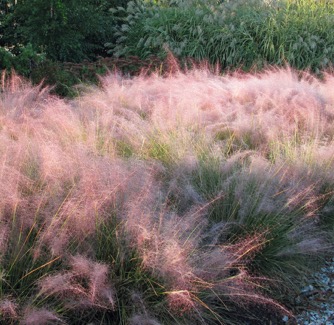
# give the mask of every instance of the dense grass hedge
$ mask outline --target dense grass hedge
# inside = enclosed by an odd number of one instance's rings
[[[254,0],[250,1],[226,1],[219,3],[212,1],[181,1],[173,1],[170,5],[163,5],[154,3],[130,2],[126,9],[119,8],[123,13],[123,22],[116,32],[117,39],[116,44],[109,44],[111,53],[116,56],[136,55],[144,58],[154,54],[164,57],[166,47],[175,55],[179,57],[191,57],[197,59],[205,59],[213,63],[219,62],[222,67],[238,68],[242,66],[248,69],[252,67],[262,67],[267,64],[274,65],[281,65],[286,63],[299,69],[311,68],[314,72],[327,67],[334,63],[334,34],[332,30],[334,18],[334,4],[326,1],[307,0],[289,1],[285,0],[273,1]]]

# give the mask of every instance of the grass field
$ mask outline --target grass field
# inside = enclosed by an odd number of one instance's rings
[[[241,324],[249,320],[264,324],[266,317],[293,317],[293,296],[303,280],[333,248],[334,230],[334,144],[334,75],[328,72],[321,81],[308,73],[287,68],[271,69],[255,74],[237,73],[219,76],[206,69],[197,69],[184,73],[178,72],[164,76],[156,74],[128,79],[114,73],[101,79],[101,86],[87,89],[72,101],[49,95],[48,89],[31,85],[16,75],[8,78],[3,73],[0,97],[0,314],[4,324],[231,324]]]

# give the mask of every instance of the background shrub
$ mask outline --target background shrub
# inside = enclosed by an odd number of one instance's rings
[[[75,0],[65,1],[59,0],[55,1],[47,0],[18,1],[10,0],[1,1],[0,8],[0,45],[10,51],[15,55],[21,53],[20,48],[30,44],[34,50],[39,53],[45,53],[47,59],[61,61],[79,62],[85,59],[94,60],[99,55],[106,55],[106,51],[103,44],[112,37],[112,28],[114,24],[114,20],[109,9],[115,6],[126,5],[127,0],[116,0],[112,1],[100,0],[87,0],[81,1]]]
[[[310,0],[306,1],[270,1],[254,0],[252,1],[231,1],[225,2],[209,1],[173,1],[167,5],[158,3],[129,2],[127,9],[120,9],[125,16],[116,32],[117,39],[115,44],[109,44],[111,54],[119,56],[137,55],[141,57],[146,57],[156,53],[163,58],[166,54],[166,47],[179,58],[190,57],[197,59],[205,59],[213,63],[220,63],[223,68],[238,68],[242,66],[247,69],[267,65],[282,65],[287,63],[294,67],[301,69],[310,68],[314,71],[330,66],[334,59],[334,36],[331,30],[333,22],[334,5],[330,2]]]

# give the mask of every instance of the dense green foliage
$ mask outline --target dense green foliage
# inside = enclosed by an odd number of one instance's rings
[[[126,10],[126,16],[117,31],[117,45],[110,44],[110,52],[117,56],[137,55],[141,57],[146,57],[157,54],[164,58],[166,46],[175,55],[179,57],[190,57],[215,63],[219,62],[223,67],[238,68],[242,66],[246,68],[255,67],[261,67],[266,64],[281,65],[287,63],[299,69],[310,68],[317,71],[330,65],[334,60],[334,33],[332,32],[334,9],[333,3],[314,1],[254,1],[229,1],[218,4],[214,1],[174,1],[170,6],[158,5],[154,3],[130,2]]]
[[[55,0],[38,0],[26,1],[22,0],[15,3],[14,1],[7,1],[7,8],[3,18],[4,24],[4,28],[3,32],[5,36],[3,39],[4,45],[8,47],[12,46],[17,48],[21,42],[24,45],[31,43],[34,49],[38,52],[45,53],[47,58],[54,60],[65,61],[80,61],[87,58],[92,58],[99,54],[103,54],[103,45],[107,38],[110,39],[112,23],[112,18],[109,11],[110,6],[108,1],[97,1],[87,0],[83,1],[73,0],[67,1]]]
[[[91,73],[88,79],[81,79],[82,73],[70,73],[61,66],[61,62],[82,62],[83,60],[94,61],[99,57],[107,55],[104,43],[113,39],[112,27],[116,24],[110,9],[119,6],[126,6],[127,0],[72,0],[68,1],[56,0],[34,0],[30,1],[22,0],[17,1],[11,0],[3,0],[0,4],[0,69],[15,70],[21,75],[31,78],[35,83],[44,82],[55,86],[54,90],[58,94],[64,96],[73,96],[73,91],[69,88],[83,81],[96,82],[95,74],[101,72],[97,69],[94,73]]]

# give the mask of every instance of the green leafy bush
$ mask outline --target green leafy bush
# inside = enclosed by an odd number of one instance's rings
[[[30,43],[35,51],[46,54],[47,58],[53,60],[77,62],[87,59],[96,59],[97,55],[106,55],[104,44],[111,37],[114,21],[109,9],[118,5],[125,5],[127,1],[86,0],[82,1],[74,0],[67,1],[59,0],[55,1],[47,0],[17,1],[11,0],[1,1],[0,8],[0,45],[9,49],[15,54],[17,54],[17,49]]]
[[[92,1],[87,0],[83,2],[74,0],[64,2],[59,0],[55,1],[34,0],[32,1],[21,1],[15,7],[14,15],[18,21],[18,28],[25,40],[31,42],[33,46],[45,52],[48,58],[54,60],[78,62],[86,58],[90,58],[96,55],[95,53],[101,50],[106,39],[106,35],[110,35],[111,31],[112,23],[110,15],[101,6],[101,0],[97,4]]]
[[[26,46],[21,46],[16,48],[16,55],[8,49],[4,48],[0,48],[0,69],[5,69],[9,71],[13,69],[17,71],[21,76],[29,77],[34,69],[43,62],[45,61],[45,56],[35,51],[30,43]]]
[[[0,49],[0,55],[1,69],[10,69],[12,66],[12,57],[11,53],[6,50],[7,49],[1,48]]]

